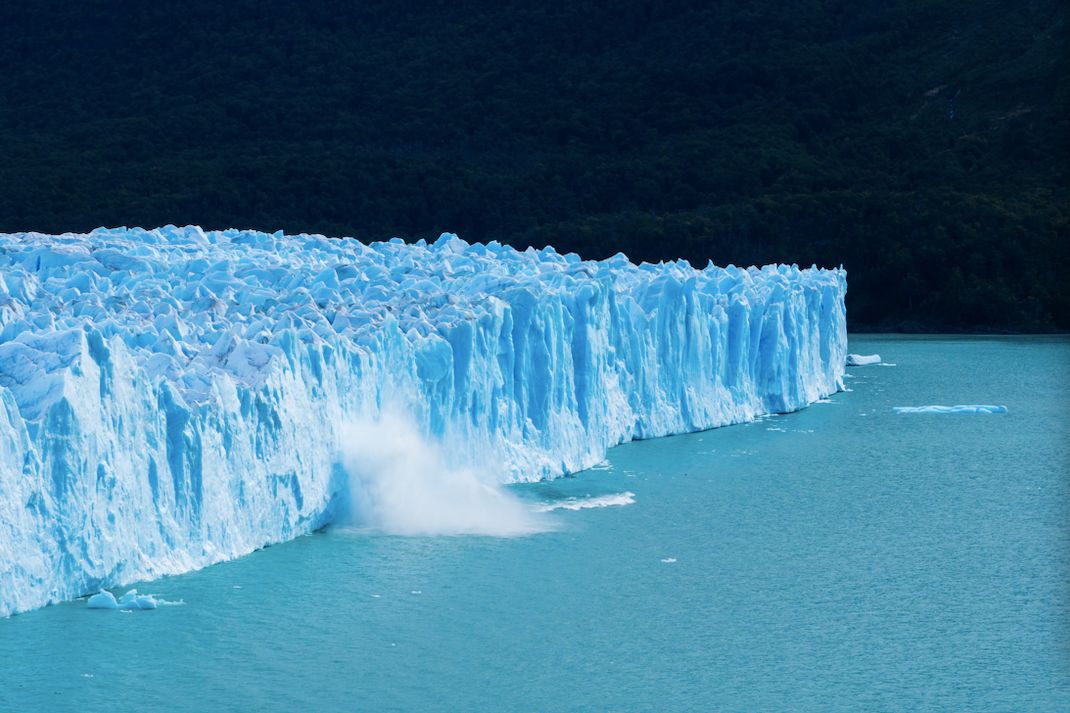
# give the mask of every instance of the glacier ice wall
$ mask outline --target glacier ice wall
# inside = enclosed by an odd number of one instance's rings
[[[155,230],[101,229],[88,234],[0,234],[0,616],[111,586],[206,566],[312,530],[330,521],[347,477],[338,457],[344,424],[389,410],[404,413],[456,463],[491,463],[500,482],[547,478],[593,466],[615,443],[742,422],[764,413],[796,410],[841,388],[846,351],[845,271],[783,266],[694,270],[687,262],[633,265],[622,254],[597,263],[547,249],[520,252],[499,244],[469,244],[448,233],[433,244],[376,243],[232,230],[217,232],[169,226]]]

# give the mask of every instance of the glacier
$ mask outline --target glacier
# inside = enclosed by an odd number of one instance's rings
[[[749,421],[762,414],[796,410],[842,389],[847,350],[844,270],[790,266],[693,268],[687,261],[634,265],[622,254],[597,262],[548,249],[519,251],[496,242],[472,245],[449,233],[434,242],[375,241],[168,226],[156,229],[99,229],[86,234],[0,233],[0,617],[157,576],[189,571],[317,530],[339,516],[350,475],[338,453],[352,426],[388,411],[405,414],[452,464],[490,468],[499,483],[545,479],[593,467],[617,443]]]

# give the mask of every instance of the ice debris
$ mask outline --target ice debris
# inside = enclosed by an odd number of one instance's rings
[[[106,590],[101,591],[89,597],[87,603],[88,608],[95,609],[119,609],[118,603],[114,595],[110,592]]]
[[[102,590],[88,598],[87,604],[88,608],[97,609],[146,610],[156,609],[162,604],[173,604],[177,603],[157,599],[153,595],[139,594],[136,588],[129,590],[118,599],[110,592],[106,590]]]
[[[578,510],[629,505],[635,503],[635,494],[631,492],[624,492],[597,496],[577,497],[571,497],[558,500],[540,503],[533,508],[538,512],[547,512],[561,509],[574,511]]]
[[[1008,413],[1007,407],[1002,405],[957,405],[953,406],[931,405],[924,406],[899,406],[892,409],[898,413],[907,414],[925,413],[930,414],[1003,414]]]

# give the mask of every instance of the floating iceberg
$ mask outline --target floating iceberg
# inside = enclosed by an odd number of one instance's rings
[[[846,366],[861,366],[878,364],[882,362],[880,355],[875,354],[871,355],[848,354],[846,358]]]
[[[158,608],[158,602],[152,595],[139,595],[136,589],[131,589],[118,599],[117,605],[120,609],[133,610],[138,609],[145,610],[149,610]]]
[[[87,603],[88,608],[95,609],[118,609],[119,605],[114,595],[110,592],[106,590],[102,590],[95,594],[89,597]]]
[[[695,269],[685,262],[634,265],[622,254],[596,263],[549,249],[518,251],[498,243],[470,244],[448,233],[433,243],[364,243],[316,236],[167,226],[159,229],[101,229],[88,234],[0,234],[0,616],[125,583],[188,571],[312,531],[335,519],[353,485],[340,454],[348,425],[374,419],[387,408],[405,414],[457,470],[478,465],[500,483],[555,477],[602,462],[609,447],[629,440],[704,429],[797,409],[841,389],[846,353],[845,271],[783,266]]]
[[[892,407],[897,413],[906,414],[924,413],[931,414],[1004,414],[1008,412],[1007,406],[997,405],[958,405],[952,406],[928,405],[926,406],[906,406]]]

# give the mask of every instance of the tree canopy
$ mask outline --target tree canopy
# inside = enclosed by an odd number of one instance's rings
[[[115,225],[193,224],[357,236],[363,240],[430,237],[451,230],[474,242],[495,239],[521,247],[549,245],[596,259],[622,251],[635,261],[685,258],[697,265],[791,262],[848,267],[851,326],[874,329],[1070,330],[1070,181],[1070,114],[1066,6],[1058,1],[875,0],[538,2],[465,0],[400,3],[377,0],[231,1],[41,0],[0,6],[0,229],[57,232]]]

